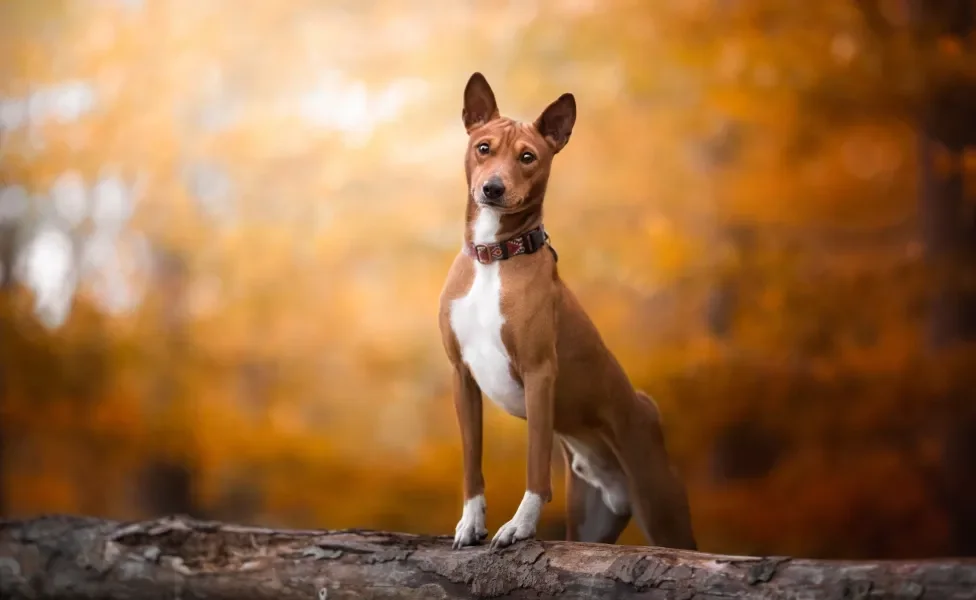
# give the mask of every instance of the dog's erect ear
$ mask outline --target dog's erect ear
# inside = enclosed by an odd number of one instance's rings
[[[476,127],[484,124],[498,117],[499,113],[493,92],[484,76],[480,72],[476,72],[469,78],[464,91],[464,106],[462,112],[462,118],[466,129],[469,133]]]
[[[576,117],[576,105],[574,96],[570,93],[565,93],[547,107],[535,122],[535,126],[552,147],[554,153],[558,153],[568,142],[574,126]]]

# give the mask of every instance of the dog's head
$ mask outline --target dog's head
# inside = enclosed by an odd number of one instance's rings
[[[546,187],[553,158],[568,142],[576,119],[576,104],[572,94],[566,93],[550,104],[533,123],[522,123],[500,116],[493,92],[482,74],[476,72],[469,79],[465,88],[462,117],[469,139],[465,161],[466,173],[471,198],[480,205],[489,206],[503,213],[519,212],[541,201]]]

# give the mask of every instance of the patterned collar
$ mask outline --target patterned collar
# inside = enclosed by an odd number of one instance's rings
[[[514,256],[525,254],[532,254],[544,246],[548,246],[557,260],[559,259],[549,242],[549,236],[541,225],[523,234],[501,242],[485,244],[465,243],[464,252],[483,264],[489,264],[496,261],[505,260]]]

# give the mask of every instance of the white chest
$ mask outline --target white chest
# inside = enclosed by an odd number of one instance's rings
[[[501,333],[505,321],[501,311],[502,283],[499,263],[484,265],[474,261],[475,276],[470,289],[466,295],[455,300],[451,303],[450,322],[460,347],[462,359],[469,369],[484,394],[508,413],[521,418],[526,416],[523,390],[520,384],[512,377],[510,369],[510,357],[503,343]],[[492,225],[497,228],[497,217],[484,210],[475,223],[475,238],[479,243],[493,234]]]
[[[451,325],[459,344],[462,358],[484,394],[507,412],[518,417],[525,418],[525,407],[522,387],[513,379],[510,370],[510,358],[502,340],[501,332],[504,321],[500,305],[501,295],[500,264],[482,265],[478,263],[475,278],[468,294],[453,301],[450,314]]]

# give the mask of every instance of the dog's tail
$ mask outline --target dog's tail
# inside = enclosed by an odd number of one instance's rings
[[[633,507],[639,526],[652,544],[681,549],[697,550],[697,544],[692,528],[689,503],[683,481],[677,469],[668,456],[659,408],[655,400],[643,390],[635,390],[639,410],[626,422],[618,425],[621,429],[615,437],[629,441],[626,445],[612,446],[631,484],[638,486],[639,504]]]

